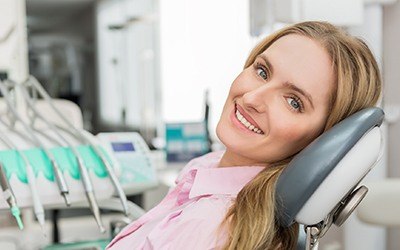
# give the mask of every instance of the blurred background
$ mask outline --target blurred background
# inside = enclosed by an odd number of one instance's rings
[[[363,38],[372,49],[380,64],[384,81],[384,92],[381,104],[387,115],[384,126],[385,140],[385,153],[379,167],[371,173],[370,180],[380,180],[386,178],[400,178],[400,155],[397,150],[400,146],[400,126],[398,122],[400,110],[400,28],[400,2],[393,0],[354,0],[350,1],[304,0],[145,0],[25,0],[19,8],[26,11],[27,63],[29,74],[35,76],[53,98],[67,99],[78,105],[82,113],[83,127],[94,134],[102,132],[138,132],[151,150],[163,150],[167,147],[168,127],[175,130],[177,126],[203,124],[199,131],[204,134],[208,149],[199,146],[202,152],[223,148],[215,134],[215,128],[231,83],[240,72],[251,49],[260,39],[289,23],[306,20],[327,20],[342,27],[352,34]],[[332,250],[337,249],[400,249],[400,229],[383,225],[367,225],[354,216],[341,228],[332,228],[321,243],[320,249]],[[145,194],[150,201],[147,210],[167,192],[165,188]],[[42,245],[43,241],[36,244],[37,248]],[[191,126],[196,132],[198,127]],[[3,58],[9,55],[0,54]]]

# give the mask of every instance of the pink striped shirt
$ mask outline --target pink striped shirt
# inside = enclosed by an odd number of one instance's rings
[[[106,248],[111,250],[136,249],[146,250],[153,249],[188,249],[192,250],[199,249],[203,250],[216,248],[224,243],[224,235],[218,239],[217,230],[228,209],[241,189],[265,167],[250,166],[217,168],[218,164],[224,152],[214,152],[192,160],[185,167],[181,172],[176,181],[176,185],[159,204],[140,218],[127,226],[117,235]]]

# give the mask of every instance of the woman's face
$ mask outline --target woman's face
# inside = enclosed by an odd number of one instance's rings
[[[252,165],[264,165],[282,160],[298,152],[308,144],[322,132],[329,112],[328,108],[331,94],[334,88],[334,76],[333,67],[329,55],[319,43],[305,36],[290,34],[279,39],[271,45],[268,49],[258,56],[252,65],[242,71],[232,84],[217,127],[217,134],[219,138],[226,147],[226,151],[219,166]]]

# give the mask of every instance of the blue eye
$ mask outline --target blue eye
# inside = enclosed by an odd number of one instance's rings
[[[265,80],[269,77],[268,76],[265,70],[261,68],[258,68],[257,70],[257,74]]]
[[[301,111],[302,109],[302,105],[300,101],[295,99],[296,98],[290,97],[286,98],[286,99],[288,103],[293,109],[297,111]]]

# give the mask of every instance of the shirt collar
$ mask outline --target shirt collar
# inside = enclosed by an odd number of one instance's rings
[[[241,189],[261,171],[266,167],[262,167],[249,166],[247,167],[231,167],[209,168],[202,168],[198,169],[191,189],[189,194],[189,198],[192,198],[203,195],[226,194],[236,196]]]

